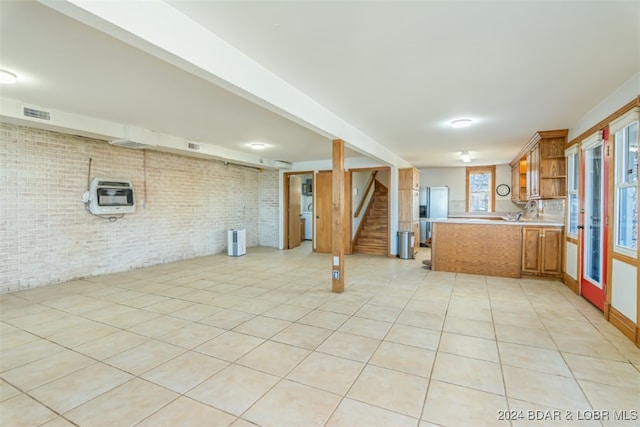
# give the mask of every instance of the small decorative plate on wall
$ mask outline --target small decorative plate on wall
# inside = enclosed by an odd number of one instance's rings
[[[506,184],[501,184],[496,187],[496,193],[500,196],[507,196],[510,192],[510,187]]]

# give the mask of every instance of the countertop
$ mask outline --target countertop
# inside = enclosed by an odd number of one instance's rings
[[[422,219],[429,222],[440,223],[465,224],[499,225],[522,226],[544,226],[563,227],[564,223],[563,222],[528,219],[521,219],[520,221],[510,220],[506,220],[500,217],[490,216],[482,218],[436,218]]]

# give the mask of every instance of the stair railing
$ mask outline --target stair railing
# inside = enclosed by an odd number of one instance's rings
[[[354,218],[357,218],[359,215],[364,206],[364,204],[367,199],[369,193],[372,188],[375,181],[375,178],[378,172],[377,170],[373,171],[370,177],[365,190],[356,210],[354,213]]]

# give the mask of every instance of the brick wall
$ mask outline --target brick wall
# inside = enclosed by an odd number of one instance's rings
[[[278,246],[278,171],[265,171],[213,161],[151,151],[134,150],[112,146],[104,141],[8,124],[0,123],[0,293],[65,281],[75,278],[108,273],[211,254],[226,252],[228,228],[243,228],[247,229],[247,246]],[[89,214],[80,200],[87,187],[89,162],[91,157],[91,176],[128,179],[133,183],[136,201],[136,212],[113,222]]]
[[[278,247],[280,230],[279,221],[279,185],[278,183],[279,175],[277,171],[264,171],[258,175],[258,185],[259,190],[258,199],[258,206],[260,206],[258,229],[258,246],[267,246]]]

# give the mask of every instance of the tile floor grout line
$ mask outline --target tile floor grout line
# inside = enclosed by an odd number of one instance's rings
[[[426,414],[425,412],[427,405],[427,400],[432,383],[433,379],[433,375],[440,348],[442,341],[442,334],[444,333],[444,329],[451,302],[454,287],[457,274],[455,274],[453,278],[453,283],[452,283],[448,293],[447,306],[444,313],[443,321],[441,326],[440,335],[438,339],[438,343],[435,350],[434,359],[430,370],[426,389],[419,418],[419,422],[424,419]]]

